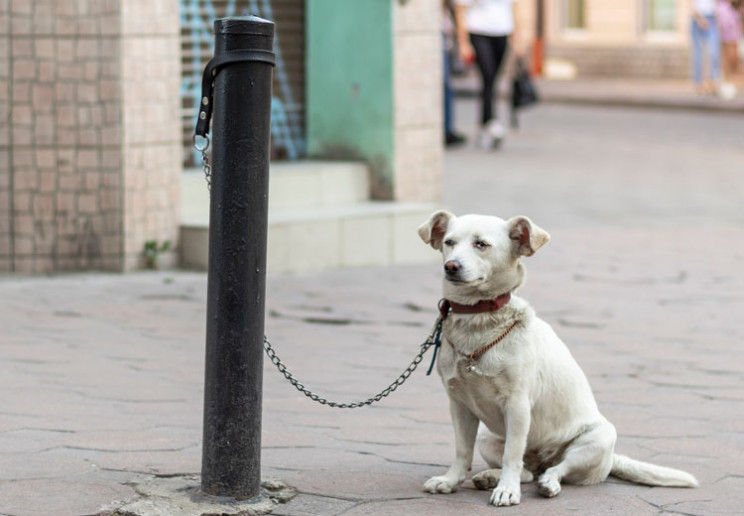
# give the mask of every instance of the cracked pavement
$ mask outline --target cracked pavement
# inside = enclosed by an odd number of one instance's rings
[[[618,452],[691,472],[702,482],[698,489],[651,488],[613,480],[594,487],[566,486],[556,499],[541,498],[534,483],[524,485],[519,514],[739,514],[744,503],[744,370],[740,347],[744,333],[744,214],[742,210],[744,151],[740,143],[744,120],[724,116],[546,106],[525,115],[521,132],[513,135],[497,155],[466,148],[447,153],[444,203],[456,213],[470,211],[510,216],[523,212],[551,233],[552,242],[527,261],[528,281],[520,292],[564,339],[589,378],[602,412],[618,427]],[[206,288],[206,275],[182,270],[119,275],[93,274],[29,278],[0,276],[0,516],[92,515],[142,497],[136,487],[156,478],[200,473]],[[425,376],[431,351],[407,383],[374,407],[341,411],[317,405],[297,391],[264,359],[263,478],[279,478],[298,490],[298,496],[273,511],[282,516],[330,515],[493,514],[504,509],[487,506],[488,494],[474,489],[469,481],[452,496],[421,493],[424,480],[447,469],[454,452],[446,397],[437,376]],[[385,388],[411,361],[434,322],[439,291],[439,266],[433,253],[432,264],[269,277],[266,332],[284,363],[307,387],[335,401],[360,401]],[[466,128],[476,113],[473,102],[460,101],[459,123]],[[486,467],[478,457],[472,472]]]

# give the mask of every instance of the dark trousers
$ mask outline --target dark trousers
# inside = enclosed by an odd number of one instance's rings
[[[508,36],[488,36],[470,33],[470,40],[475,52],[476,63],[480,72],[482,81],[481,104],[482,102],[481,115],[481,123],[485,124],[496,117],[494,102],[494,86],[496,85],[498,76],[508,45]]]
[[[454,126],[453,119],[453,94],[451,84],[451,57],[445,40],[444,44],[443,59],[443,76],[444,90],[443,94],[444,106],[444,122],[445,136],[453,131]]]

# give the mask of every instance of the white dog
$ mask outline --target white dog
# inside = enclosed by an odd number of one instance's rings
[[[586,377],[566,347],[549,325],[538,317],[526,301],[510,294],[523,283],[525,273],[520,257],[532,255],[549,240],[549,235],[526,217],[515,217],[506,221],[495,217],[472,215],[457,217],[447,211],[437,211],[418,230],[421,239],[443,253],[444,273],[443,341],[437,369],[449,396],[451,416],[455,432],[456,454],[454,462],[444,475],[430,478],[422,488],[429,493],[451,493],[464,481],[471,466],[475,442],[491,469],[475,475],[472,480],[479,489],[494,488],[489,502],[495,505],[506,506],[520,503],[520,482],[530,482],[536,474],[540,493],[550,498],[560,493],[562,481],[575,484],[593,484],[603,482],[609,474],[633,482],[655,486],[694,487],[697,479],[685,472],[634,460],[614,453],[616,429],[599,411]]]

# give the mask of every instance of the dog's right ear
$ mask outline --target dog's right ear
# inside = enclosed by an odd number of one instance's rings
[[[418,228],[418,234],[425,243],[430,244],[433,249],[442,250],[442,241],[450,221],[455,216],[447,211],[441,210],[433,213],[427,221]]]

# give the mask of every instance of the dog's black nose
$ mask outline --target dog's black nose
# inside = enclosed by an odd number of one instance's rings
[[[456,275],[460,269],[461,265],[458,261],[454,260],[449,260],[444,264],[444,268],[447,275],[452,276]]]

